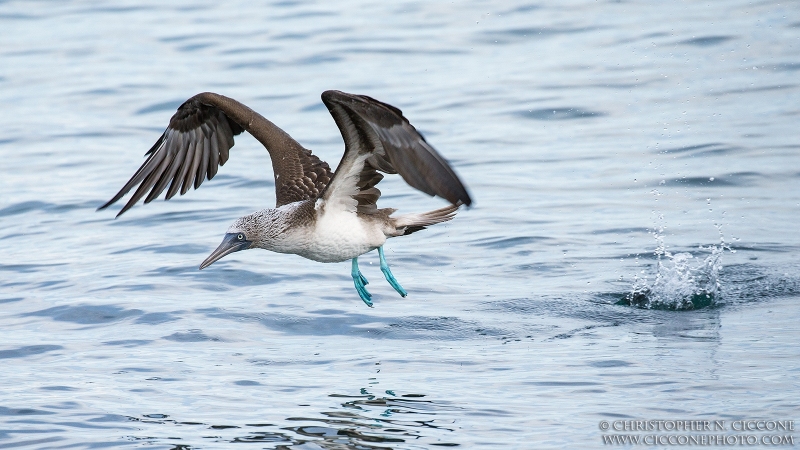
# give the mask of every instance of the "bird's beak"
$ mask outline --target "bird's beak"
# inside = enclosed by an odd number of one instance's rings
[[[199,268],[201,270],[207,267],[227,255],[231,253],[249,248],[251,241],[238,241],[236,233],[227,233],[222,242],[201,264]]]

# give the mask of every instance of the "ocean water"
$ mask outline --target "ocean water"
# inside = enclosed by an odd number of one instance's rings
[[[423,448],[596,448],[604,445],[601,420],[724,420],[726,435],[734,435],[733,420],[800,420],[800,277],[798,270],[800,199],[800,11],[793,2],[756,1],[667,2],[578,0],[541,2],[169,2],[0,2],[0,448],[229,448],[334,449]],[[376,307],[365,307],[354,290],[347,263],[319,264],[296,256],[255,251],[236,253],[200,272],[198,264],[216,247],[229,224],[239,216],[274,205],[274,187],[267,152],[247,134],[237,137],[229,162],[196,192],[134,208],[116,220],[116,209],[95,212],[132,175],[180,102],[202,90],[235,97],[265,115],[333,166],[340,159],[344,143],[318,95],[327,88],[365,94],[397,106],[452,164],[476,200],[451,222],[386,243],[391,269],[410,295],[401,299],[382,278],[375,253],[360,258]],[[393,177],[384,179],[380,205],[411,213],[444,206]]]

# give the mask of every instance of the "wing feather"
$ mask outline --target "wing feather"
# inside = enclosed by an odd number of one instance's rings
[[[164,199],[169,199],[178,193],[185,194],[192,185],[197,189],[206,178],[211,179],[216,175],[219,167],[228,161],[231,149],[234,145],[234,137],[246,130],[262,143],[270,153],[276,182],[276,202],[278,206],[302,200],[317,198],[333,176],[329,166],[299,144],[281,129],[251,109],[233,99],[212,93],[201,93],[184,102],[170,119],[169,126],[145,155],[147,159],[116,195],[98,209],[103,209],[118,201],[136,187],[133,195],[117,215],[124,213],[144,197],[147,204],[156,198],[169,186]]]
[[[154,171],[150,172],[131,198],[118,214],[119,215],[125,212],[137,203],[157,181],[170,163],[164,161],[162,156],[160,163],[156,166]],[[165,157],[167,155],[161,154]]]
[[[170,120],[169,126],[145,155],[147,159],[114,197],[98,209],[103,209],[116,202],[135,187],[135,192],[118,214],[123,214],[145,196],[144,204],[154,200],[170,185],[164,198],[169,199],[179,192],[184,195],[192,185],[197,189],[206,178],[213,179],[220,166],[226,163],[236,135],[248,131],[270,151],[275,179],[277,206],[299,201],[323,197],[326,201],[335,199],[362,212],[374,212],[381,192],[375,187],[383,177],[382,173],[398,173],[411,186],[430,195],[442,197],[455,205],[470,205],[472,201],[464,185],[446,161],[407,120],[399,109],[366,96],[353,95],[337,91],[326,91],[321,96],[342,133],[345,143],[345,152],[334,176],[328,165],[299,144],[281,129],[251,109],[235,100],[213,93],[198,94],[182,104]]]
[[[165,199],[171,198],[179,192],[184,195],[194,183],[196,189],[202,184],[209,166],[217,164],[211,152],[206,153],[204,142],[212,138],[217,141],[219,135],[232,133],[231,127],[212,127],[215,121],[209,121],[216,115],[221,115],[225,123],[229,120],[215,108],[204,105],[193,97],[181,106],[170,121],[170,125],[147,153],[148,158],[131,178],[111,200],[98,209],[104,209],[117,201],[137,185],[139,185],[134,194],[118,214],[119,215],[128,210],[146,194],[145,203],[149,203],[161,194],[169,183]]]
[[[229,155],[229,151],[234,145],[232,132],[227,120],[223,120],[219,121],[219,125],[223,132],[218,134],[219,146],[219,165],[223,165],[227,162]]]
[[[378,171],[391,174],[398,173],[411,186],[427,194],[444,198],[454,205],[470,205],[472,201],[464,185],[447,162],[404,117],[399,109],[366,96],[348,94],[338,91],[325,91],[321,98],[328,108],[341,132],[345,142],[345,152],[332,180],[322,195],[324,200],[341,202],[349,209],[351,203],[344,198],[356,200],[358,212],[369,213],[376,210],[376,202],[381,192],[374,187],[383,177]]]
[[[201,185],[205,178],[207,173],[207,169],[209,162],[211,151],[211,145],[210,141],[214,137],[207,133],[203,141],[202,154],[199,165],[196,172],[194,187],[196,190]]]
[[[169,167],[165,181],[171,182],[170,183],[166,198],[168,200],[175,196],[178,192],[178,189],[181,185],[180,175],[180,170],[186,161],[186,156],[192,143],[191,137],[181,133],[180,138],[184,141],[180,146],[178,152]]]
[[[185,162],[181,177],[182,181],[180,192],[180,195],[184,195],[190,188],[202,155],[202,150],[204,137],[202,130],[199,128],[194,130],[194,140],[189,149],[189,153]]]

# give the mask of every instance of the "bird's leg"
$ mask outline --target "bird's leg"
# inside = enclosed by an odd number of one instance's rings
[[[357,257],[352,259],[352,263],[351,274],[357,291],[360,297],[364,302],[367,306],[372,307],[371,294],[367,290],[365,286],[368,282],[367,280],[360,271],[358,265]]]
[[[406,297],[407,293],[397,281],[393,275],[386,261],[383,250],[382,245],[378,250],[380,262],[380,267],[386,279],[389,283],[402,297]]]

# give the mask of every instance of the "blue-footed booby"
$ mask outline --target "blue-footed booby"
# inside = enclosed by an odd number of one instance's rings
[[[116,216],[123,214],[147,194],[144,203],[150,203],[169,186],[164,200],[172,198],[179,191],[182,196],[193,185],[196,190],[207,177],[211,180],[228,159],[234,136],[246,131],[263,144],[269,152],[273,167],[276,193],[276,207],[262,210],[237,219],[228,229],[221,244],[199,265],[202,270],[227,255],[240,250],[259,248],[281,253],[296,254],[315,261],[328,263],[352,260],[351,275],[359,296],[368,306],[372,306],[371,295],[366,288],[367,281],[358,268],[358,256],[378,249],[381,270],[392,287],[404,298],[407,294],[391,273],[382,248],[388,238],[407,235],[432,225],[451,220],[461,205],[468,206],[473,202],[462,182],[444,159],[407,120],[399,109],[366,96],[326,90],[321,96],[344,138],[345,152],[335,172],[276,125],[240,102],[215,93],[201,93],[185,101],[172,117],[166,130],[146,154],[147,159],[116,195],[98,209],[102,210],[116,202],[138,185],[133,195]],[[384,178],[380,172],[399,175],[411,186],[427,194],[445,199],[450,205],[433,211],[395,216],[392,208],[377,209],[377,202],[381,193],[375,186]]]

